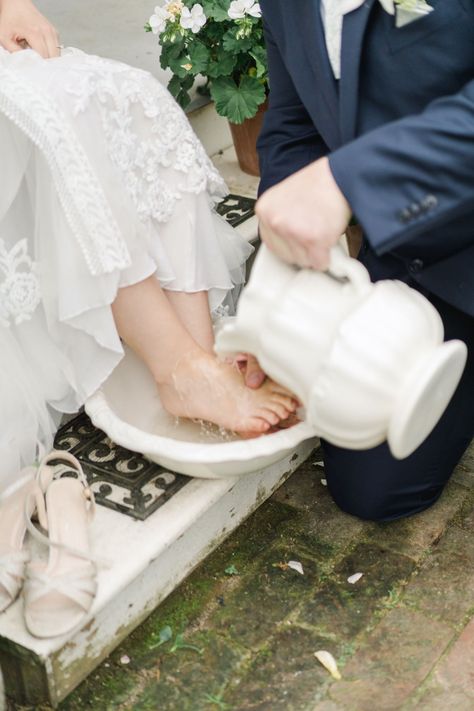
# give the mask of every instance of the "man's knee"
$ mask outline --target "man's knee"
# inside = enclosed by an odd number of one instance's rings
[[[361,519],[378,522],[390,521],[415,514],[429,507],[438,499],[449,476],[446,472],[432,471],[426,462],[418,461],[414,458],[401,461],[394,460],[385,443],[371,450],[359,451],[346,450],[325,443],[324,455],[328,488],[336,503],[342,510]]]
[[[380,522],[387,520],[388,509],[386,502],[380,501],[368,500],[367,498],[356,495],[348,496],[339,491],[335,491],[329,490],[337,506],[344,512],[361,519],[369,521]]]
[[[426,492],[426,494],[415,497],[407,497],[398,492],[391,495],[386,491],[374,492],[358,491],[354,488],[350,492],[328,487],[335,502],[342,511],[364,520],[382,523],[413,515],[422,511],[431,506],[436,501],[440,494],[440,490]]]

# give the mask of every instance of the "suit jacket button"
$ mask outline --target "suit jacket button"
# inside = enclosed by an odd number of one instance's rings
[[[430,194],[430,195],[425,196],[425,197],[422,201],[421,206],[426,210],[430,210],[435,208],[438,204],[438,200],[435,196]]]
[[[409,263],[408,267],[408,271],[412,274],[416,274],[422,271],[423,267],[424,267],[424,263],[421,259],[417,258],[415,258]]]
[[[412,218],[412,214],[410,209],[408,208],[404,208],[406,209],[401,210],[398,215],[399,219],[402,223],[408,223]]]

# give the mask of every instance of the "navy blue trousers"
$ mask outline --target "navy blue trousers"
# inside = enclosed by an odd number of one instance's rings
[[[437,500],[460,458],[474,435],[474,319],[434,296],[429,296],[443,319],[446,340],[458,338],[464,341],[468,347],[468,361],[461,381],[444,414],[431,434],[415,452],[403,461],[394,459],[385,443],[370,450],[356,451],[342,448],[323,442],[326,477],[329,490],[336,502],[342,510],[364,519],[379,521],[388,521],[420,512],[430,506]]]

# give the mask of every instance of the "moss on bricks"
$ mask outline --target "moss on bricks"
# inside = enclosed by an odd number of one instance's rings
[[[242,660],[242,653],[237,649],[213,632],[198,632],[186,637],[186,642],[196,646],[201,652],[183,648],[172,652],[172,643],[163,646],[159,664],[159,673],[154,681],[148,683],[130,708],[136,711],[146,711],[150,709],[164,711],[196,711],[213,707],[209,701],[209,697],[218,697],[222,689],[234,674]]]
[[[112,711],[119,708],[122,703],[126,703],[135,688],[136,682],[134,676],[123,672],[124,668],[107,661],[100,666],[98,671],[94,673],[59,705],[59,711],[84,711],[88,710],[95,711]]]
[[[300,603],[302,599],[309,596],[318,584],[320,572],[317,562],[300,554],[296,549],[284,546],[275,546],[259,559],[258,564],[242,579],[241,584],[224,597],[224,605],[217,610],[212,619],[213,627],[247,649],[258,647],[274,632],[275,626],[285,619]],[[303,567],[303,574],[289,567],[288,563],[293,560],[300,562]]]
[[[302,607],[297,620],[302,623],[315,626],[320,632],[345,640],[355,637],[371,622],[375,612],[385,609],[395,591],[405,583],[415,569],[415,564],[408,558],[369,544],[361,543],[339,563],[333,574],[318,591]],[[362,577],[352,585],[347,579],[355,573],[363,573]]]
[[[248,709],[256,709],[268,711],[299,711],[313,708],[315,702],[324,692],[332,680],[329,674],[315,659],[314,652],[321,649],[327,649],[337,658],[342,649],[340,645],[311,630],[288,624],[273,638],[269,646],[256,655],[245,676],[237,686],[224,693],[223,698],[232,710],[244,711]]]

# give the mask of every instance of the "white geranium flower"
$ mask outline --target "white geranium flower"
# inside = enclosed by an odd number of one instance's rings
[[[261,11],[259,3],[254,0],[233,0],[230,5],[228,12],[229,17],[232,19],[243,19],[246,15],[250,15],[257,18],[261,16]]]
[[[248,14],[256,18],[260,18],[261,16],[261,10],[260,5],[258,2],[254,2],[251,6],[247,11],[247,15]]]
[[[166,7],[156,6],[154,12],[154,14],[150,17],[149,22],[150,25],[154,34],[161,34],[166,27],[167,22],[172,16]]]
[[[180,15],[182,11],[184,6],[182,0],[171,0],[166,6],[166,8],[170,14],[174,17]]]
[[[181,14],[180,25],[185,29],[191,29],[193,33],[198,33],[203,25],[205,24],[207,19],[202,8],[201,4],[197,3],[191,9],[184,7]]]

